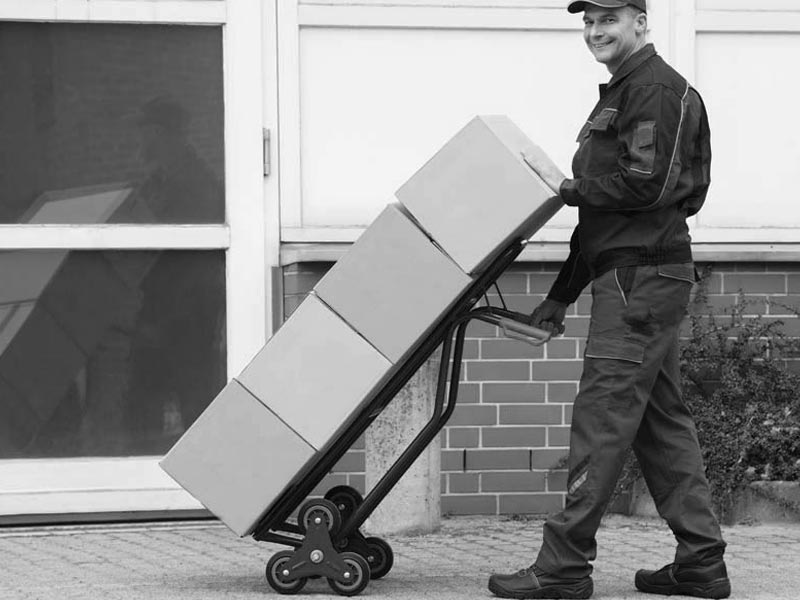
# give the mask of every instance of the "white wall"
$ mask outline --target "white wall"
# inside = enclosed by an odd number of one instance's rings
[[[451,0],[348,3],[338,0],[323,4],[287,2],[293,7],[279,24],[285,42],[279,49],[281,72],[282,142],[287,142],[281,188],[283,241],[348,241],[354,239],[406,179],[475,114],[506,113],[568,173],[576,135],[597,98],[597,83],[608,80],[608,73],[594,61],[582,43],[580,15],[568,15],[565,0]],[[800,0],[762,0],[754,10],[752,2],[733,0],[659,0],[650,10],[651,36],[661,54],[697,86],[705,98],[711,118],[714,156],[712,193],[695,226],[695,242],[792,242],[800,219],[800,210],[792,195],[794,172],[800,163],[800,131],[794,111],[800,96],[796,65],[800,63]],[[536,240],[565,241],[576,215],[565,209]]]

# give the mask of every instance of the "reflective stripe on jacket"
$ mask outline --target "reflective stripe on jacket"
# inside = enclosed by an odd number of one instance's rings
[[[565,180],[559,192],[564,202],[579,209],[579,223],[572,236],[570,254],[549,294],[550,298],[571,304],[596,273],[596,265],[608,266],[607,256],[626,256],[619,250],[631,249],[629,262],[640,256],[668,255],[689,250],[690,241],[686,219],[700,210],[709,187],[711,154],[708,120],[701,97],[686,80],[658,56],[653,46],[649,44],[625,61],[608,84],[600,85],[600,99],[578,136],[579,147],[572,164],[574,178]]]

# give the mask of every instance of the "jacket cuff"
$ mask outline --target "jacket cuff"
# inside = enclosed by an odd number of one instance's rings
[[[547,295],[547,299],[553,300],[561,303],[565,305],[569,305],[575,302],[580,294],[580,290],[576,293],[568,288],[554,285]]]
[[[566,178],[561,184],[559,188],[559,195],[564,203],[569,206],[578,206],[579,200],[577,189],[577,180],[575,179]]]

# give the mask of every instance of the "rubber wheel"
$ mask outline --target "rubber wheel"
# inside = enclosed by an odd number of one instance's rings
[[[340,485],[332,488],[325,494],[324,498],[334,503],[337,507],[342,517],[345,518],[354,512],[363,502],[363,497],[355,488],[345,485]]]
[[[386,541],[381,538],[375,537],[368,537],[365,541],[370,551],[370,555],[366,557],[370,568],[370,579],[379,579],[387,575],[393,566],[394,558],[392,548]]]
[[[370,569],[368,563],[361,555],[351,552],[345,552],[340,555],[347,566],[348,570],[351,574],[350,583],[342,583],[334,579],[328,578],[329,585],[337,594],[345,596],[353,596],[358,594],[365,589],[370,580]]]
[[[329,500],[321,499],[310,500],[303,504],[298,513],[298,526],[302,534],[306,533],[310,525],[319,517],[327,526],[330,535],[332,539],[338,531],[341,525],[341,517],[339,511],[334,503]]]
[[[271,557],[266,566],[266,578],[268,583],[272,589],[281,594],[289,595],[298,593],[306,584],[307,578],[300,578],[290,581],[286,581],[282,572],[284,566],[292,557],[295,552],[287,550],[276,553]]]

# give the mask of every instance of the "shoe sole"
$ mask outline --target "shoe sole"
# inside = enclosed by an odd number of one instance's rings
[[[642,580],[637,573],[635,580],[635,585],[637,589],[643,592],[664,595],[682,595],[705,598],[718,599],[729,598],[731,591],[730,582],[728,578],[720,578],[708,583],[687,582],[661,586],[649,584]]]
[[[547,586],[534,590],[517,592],[506,590],[497,585],[492,581],[489,581],[488,589],[497,596],[503,598],[510,598],[518,600],[541,599],[572,600],[582,600],[589,599],[593,592],[593,585],[591,581],[583,584]]]

